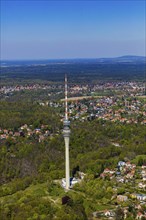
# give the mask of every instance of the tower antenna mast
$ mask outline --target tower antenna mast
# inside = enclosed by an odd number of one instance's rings
[[[65,73],[65,120],[68,121],[68,105],[67,92],[68,94],[67,89],[67,76]]]

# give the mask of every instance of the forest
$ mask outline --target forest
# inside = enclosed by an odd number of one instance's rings
[[[37,83],[42,81],[47,82],[47,81],[52,82],[64,82],[64,74],[67,73],[71,80],[70,83],[94,83],[99,80],[114,81],[119,80],[123,80],[129,81],[127,80],[145,81],[145,65],[144,61],[142,62],[137,62],[133,63],[129,62],[123,63],[122,62],[118,63],[106,62],[108,63],[100,63],[95,61],[89,60],[84,61],[80,60],[78,61],[68,60],[70,61],[59,63],[49,63],[42,65],[26,65],[18,66],[20,65],[9,66],[1,68],[1,85],[7,85],[8,83],[14,85],[20,84],[24,84],[30,82]],[[78,80],[75,79],[78,77]]]

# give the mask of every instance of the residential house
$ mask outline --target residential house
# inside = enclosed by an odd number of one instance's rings
[[[20,136],[20,132],[15,132],[14,135],[15,137],[19,137]]]
[[[146,195],[144,194],[136,194],[136,198],[141,201],[145,201],[146,199]]]
[[[144,189],[146,188],[146,184],[145,184],[141,182],[138,184],[138,186],[139,188]]]
[[[118,195],[117,197],[117,201],[120,202],[124,202],[128,200],[128,197],[124,195]]]
[[[140,212],[138,212],[136,218],[138,220],[143,219],[141,218],[145,216]]]
[[[112,210],[105,210],[104,212],[104,216],[109,217],[114,217],[115,216],[115,212]]]
[[[144,164],[143,166],[142,164],[142,169],[146,169],[146,164]]]

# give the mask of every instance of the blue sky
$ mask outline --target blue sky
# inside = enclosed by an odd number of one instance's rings
[[[112,57],[126,55],[145,55],[145,0],[113,0],[81,1],[74,0],[62,1],[39,1],[21,0],[17,1],[13,0],[1,0],[1,59],[32,59],[55,58],[82,58],[105,57]]]

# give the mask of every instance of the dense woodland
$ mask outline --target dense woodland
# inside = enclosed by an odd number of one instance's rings
[[[13,66],[5,67],[1,68],[1,84],[4,85],[10,84],[27,83],[31,81],[36,83],[41,81],[46,82],[46,81],[55,82],[64,82],[64,73],[67,73],[70,78],[70,83],[94,83],[98,80],[105,80],[109,81],[122,80],[132,81],[136,80],[143,81],[145,77],[144,71],[145,71],[145,62],[132,64],[134,63],[106,63],[88,62],[77,62],[73,63],[68,61],[68,63],[64,63],[56,64],[58,63],[44,65],[44,66],[35,65],[29,66],[26,65],[22,66]],[[78,76],[78,80],[76,79]]]

